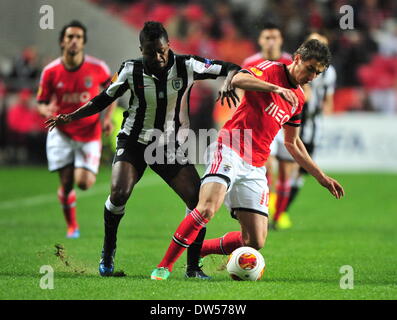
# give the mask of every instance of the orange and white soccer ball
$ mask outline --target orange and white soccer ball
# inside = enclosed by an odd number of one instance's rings
[[[240,247],[232,252],[229,256],[226,268],[233,280],[253,281],[260,280],[264,272],[265,268],[265,260],[260,252],[250,247]]]

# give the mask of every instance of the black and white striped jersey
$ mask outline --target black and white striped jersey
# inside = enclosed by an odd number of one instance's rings
[[[177,131],[181,123],[181,119],[188,117],[188,108],[181,108],[182,97],[188,93],[195,80],[214,79],[220,76],[226,76],[229,71],[240,67],[231,63],[207,59],[189,55],[176,55],[170,49],[168,65],[163,77],[159,78],[149,72],[142,59],[124,61],[119,71],[114,75],[111,83],[102,94],[106,94],[108,102],[113,101],[124,94],[129,89],[131,93],[128,110],[124,114],[124,118],[120,132],[141,143],[147,144],[153,140],[153,134],[156,129],[168,134]]]
[[[310,99],[304,106],[302,114],[301,132],[300,134],[302,141],[308,144],[318,144],[321,134],[323,104],[327,95],[334,94],[336,82],[336,72],[334,67],[330,65],[327,70],[320,74],[319,76],[309,83],[311,90]]]

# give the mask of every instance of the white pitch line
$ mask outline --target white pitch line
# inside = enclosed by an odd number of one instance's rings
[[[29,207],[53,202],[58,201],[57,198],[56,192],[48,194],[43,194],[26,198],[18,198],[11,200],[4,201],[0,201],[0,210],[4,210],[17,208],[24,207]],[[103,183],[94,185],[90,190],[84,191],[77,190],[77,199],[95,196],[102,193],[110,190],[110,182],[108,183]],[[149,187],[161,184],[162,181],[161,178],[154,175],[150,175],[152,176],[143,177],[141,181],[138,183],[134,189],[137,189]]]

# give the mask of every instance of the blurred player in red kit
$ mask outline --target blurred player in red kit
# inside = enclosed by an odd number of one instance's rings
[[[242,65],[243,68],[247,68],[253,66],[255,66],[262,62],[266,60],[275,61],[289,65],[292,61],[292,57],[289,53],[282,51],[283,39],[281,31],[279,27],[275,24],[271,22],[264,24],[258,38],[258,44],[261,49],[261,51],[245,59]]]
[[[73,21],[61,29],[59,41],[62,55],[46,66],[42,72],[37,97],[39,113],[47,118],[63,113],[69,113],[76,110],[96,96],[110,81],[110,71],[108,67],[103,61],[85,54],[84,49],[87,40],[86,27],[78,21]],[[76,217],[76,194],[74,189],[75,185],[82,190],[87,190],[95,183],[100,161],[102,145],[101,140],[102,129],[108,135],[112,129],[111,115],[115,105],[114,103],[104,114],[102,126],[99,114],[79,120],[68,126],[60,126],[47,134],[47,154],[49,171],[59,171],[60,185],[58,189],[58,196],[67,224],[67,238],[79,238],[80,232]]]
[[[317,40],[311,40],[302,44],[294,54],[293,63],[288,66],[279,62],[267,61],[241,71],[232,79],[232,86],[245,90],[242,101],[232,118],[223,127],[216,142],[210,146],[209,160],[201,185],[198,205],[179,225],[164,257],[151,274],[152,280],[165,280],[169,277],[174,264],[183,252],[194,240],[199,232],[213,217],[223,203],[227,206],[233,218],[237,218],[241,226],[241,231],[229,232],[223,237],[204,241],[201,252],[201,256],[212,254],[229,254],[239,247],[248,246],[258,249],[263,247],[266,239],[268,227],[268,188],[265,165],[270,153],[270,145],[280,129],[284,129],[284,145],[297,162],[334,196],[338,199],[344,195],[343,187],[335,180],[327,176],[312,160],[299,137],[299,129],[305,97],[301,86],[314,79],[329,66],[331,55],[327,46]]]

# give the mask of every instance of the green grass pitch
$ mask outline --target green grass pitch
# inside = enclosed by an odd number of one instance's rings
[[[148,170],[127,204],[126,215],[120,224],[116,262],[116,270],[125,272],[125,277],[100,278],[97,270],[103,238],[103,206],[109,191],[110,171],[109,166],[102,166],[96,185],[86,192],[78,192],[78,216],[82,238],[75,240],[65,239],[65,225],[56,196],[58,179],[56,174],[51,174],[44,168],[0,168],[0,262],[0,299],[205,299],[397,299],[397,243],[396,228],[397,224],[396,175],[380,174],[336,174],[335,177],[345,186],[346,198],[337,201],[311,178],[307,179],[305,186],[290,212],[294,225],[292,230],[269,233],[266,245],[261,251],[266,261],[266,270],[263,279],[257,282],[236,282],[231,280],[225,270],[220,270],[225,258],[220,256],[212,256],[206,259],[204,270],[214,278],[209,282],[184,279],[185,253],[177,263],[169,280],[160,282],[150,280],[150,273],[163,256],[176,227],[184,215],[184,205],[170,189],[158,177]],[[207,238],[218,237],[227,232],[240,229],[237,223],[223,208],[208,225]],[[40,267],[48,264],[54,269],[54,290],[44,290],[40,288]],[[340,289],[340,268],[345,265],[352,266],[354,273],[354,289]],[[55,254],[55,244],[64,246],[63,259]]]

